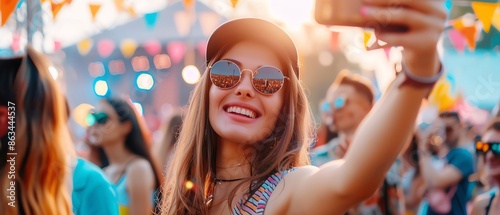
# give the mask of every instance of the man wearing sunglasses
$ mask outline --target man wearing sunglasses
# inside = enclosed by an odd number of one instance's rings
[[[488,126],[481,140],[477,141],[475,145],[476,147],[476,152],[480,158],[484,159],[485,163],[485,167],[489,178],[494,182],[493,186],[497,187],[500,183],[500,117],[496,117]],[[500,205],[498,191],[495,190],[491,192],[486,192],[476,197],[473,204],[472,215],[479,214],[500,214]]]
[[[323,119],[329,120],[325,124],[329,125],[329,129],[338,132],[338,137],[331,140],[327,143],[312,150],[311,155],[311,161],[313,165],[319,166],[330,161],[343,158],[347,151],[354,135],[358,127],[374,105],[374,98],[373,87],[368,79],[357,74],[353,74],[346,70],[342,70],[339,74],[328,90],[325,100],[321,105],[324,116],[329,116]],[[378,192],[370,198],[363,202],[357,207],[350,210],[348,214],[402,214],[404,202],[402,196],[397,194],[402,192],[402,186],[400,182],[400,169],[399,160],[393,164]]]
[[[451,210],[447,214],[467,214],[466,205],[470,198],[469,186],[470,186],[469,178],[474,172],[474,161],[472,153],[468,150],[458,146],[458,141],[460,136],[464,130],[460,128],[460,119],[457,113],[441,113],[439,118],[435,120],[430,127],[420,132],[419,155],[419,164],[420,170],[427,187],[427,191],[432,191],[426,197],[429,201],[435,196],[430,194],[437,190],[444,191],[445,194],[450,196]],[[426,214],[442,214],[441,208],[432,202],[431,200]]]

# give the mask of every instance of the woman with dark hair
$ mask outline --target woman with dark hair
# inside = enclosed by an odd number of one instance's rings
[[[151,214],[153,211],[155,193],[160,184],[160,174],[155,165],[151,157],[147,148],[149,144],[149,135],[140,117],[138,117],[132,106],[126,100],[115,98],[107,98],[100,101],[97,105],[94,113],[91,114],[92,124],[89,128],[89,140],[92,144],[102,147],[109,161],[109,166],[105,167],[105,172],[116,186],[120,215],[127,214]]]
[[[163,127],[163,136],[160,141],[154,144],[153,147],[152,153],[156,161],[161,167],[163,169],[168,166],[168,164],[173,153],[175,148],[175,145],[178,139],[179,130],[182,122],[182,117],[180,112],[175,112],[170,115],[166,121],[165,125]]]

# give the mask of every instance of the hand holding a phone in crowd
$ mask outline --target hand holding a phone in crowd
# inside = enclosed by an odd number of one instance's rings
[[[404,48],[403,54],[406,65],[413,74],[424,77],[430,77],[438,71],[440,65],[436,46],[441,34],[444,30],[446,18],[446,14],[443,1],[419,0],[363,0],[363,4],[361,7],[360,12],[364,18],[374,27],[377,39],[388,43],[382,47],[401,46]],[[405,31],[390,31],[384,29],[383,26],[405,26]],[[375,47],[379,47],[378,43],[375,43]]]

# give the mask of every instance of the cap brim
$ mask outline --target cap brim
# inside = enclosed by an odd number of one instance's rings
[[[257,41],[263,43],[267,46],[269,46],[279,53],[285,53],[290,58],[297,77],[299,76],[298,59],[297,50],[293,41],[288,34],[277,25],[271,22],[262,19],[254,18],[243,18],[229,21],[221,25],[213,32],[208,41],[206,53],[206,62],[208,62],[214,58],[220,50],[228,45],[233,45],[238,42],[245,40]]]

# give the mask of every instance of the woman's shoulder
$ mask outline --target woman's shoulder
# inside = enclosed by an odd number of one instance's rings
[[[490,204],[490,201],[492,197],[492,193],[488,192],[487,192],[477,196],[474,200],[473,205],[473,209],[472,214],[484,214],[485,212],[486,207]]]
[[[151,171],[152,173],[153,169],[150,163],[146,159],[139,157],[138,158],[134,158],[128,165],[127,163],[127,173],[131,173],[133,174],[138,173],[136,174],[146,173],[150,171]]]

